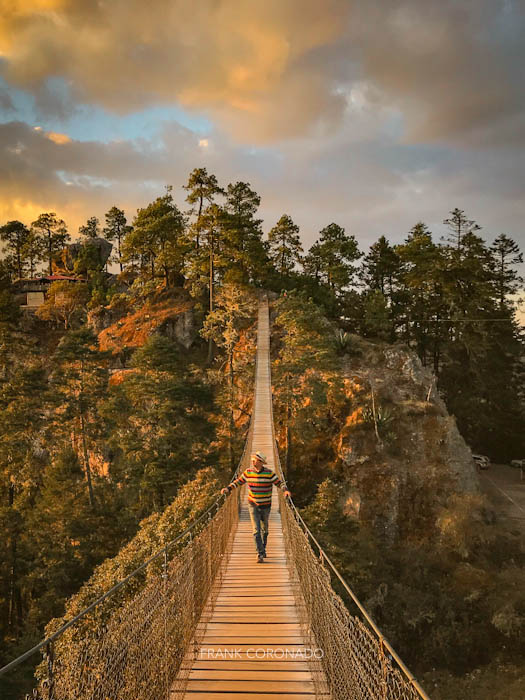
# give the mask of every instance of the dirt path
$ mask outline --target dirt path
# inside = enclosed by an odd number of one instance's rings
[[[525,531],[525,477],[521,480],[520,470],[503,464],[492,464],[488,470],[481,471],[479,475],[482,491],[487,494],[498,515],[517,525]]]

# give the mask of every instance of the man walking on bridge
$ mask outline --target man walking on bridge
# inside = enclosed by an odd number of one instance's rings
[[[273,484],[281,488],[284,492],[285,497],[292,496],[286,485],[267,464],[265,455],[258,450],[252,456],[252,466],[247,468],[241,475],[221,491],[224,495],[245,483],[248,483],[248,503],[257,553],[257,563],[263,563],[266,552],[266,546],[268,535],[268,528],[271,505],[272,488]]]

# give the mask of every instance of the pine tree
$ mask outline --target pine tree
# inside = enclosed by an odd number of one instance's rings
[[[79,234],[87,239],[91,239],[99,237],[100,233],[100,229],[99,220],[97,217],[90,217],[85,224],[79,227]]]
[[[189,192],[185,200],[193,206],[189,213],[195,217],[189,228],[188,235],[196,251],[200,247],[203,228],[204,223],[202,217],[207,207],[214,203],[218,195],[223,195],[224,191],[218,184],[216,176],[208,173],[206,168],[196,168],[190,173],[187,184],[182,187]]]
[[[376,243],[371,246],[369,252],[365,257],[362,264],[360,275],[361,279],[368,290],[379,290],[384,297],[392,303],[396,287],[397,280],[400,270],[400,262],[396,251],[391,245],[385,236],[381,236]],[[416,226],[424,226],[422,223]]]
[[[228,435],[228,446],[230,466],[230,471],[235,467],[234,448],[234,413],[238,402],[235,395],[235,373],[234,350],[240,338],[241,329],[246,326],[247,319],[253,318],[255,310],[255,301],[252,293],[248,287],[226,282],[221,288],[217,296],[215,309],[207,315],[201,334],[206,338],[212,339],[218,347],[223,348],[226,354],[227,377],[227,399],[225,403],[228,407],[229,418]]]
[[[274,382],[278,389],[275,396],[277,421],[282,433],[286,456],[284,468],[287,478],[290,472],[295,439],[299,439],[300,431],[305,429],[301,439],[306,438],[309,430],[308,423],[313,424],[320,414],[326,415],[325,409],[328,384],[324,373],[333,368],[335,352],[331,339],[332,333],[329,325],[317,306],[303,293],[292,291],[279,299],[276,305],[277,316],[276,323],[283,335],[279,356],[275,364]],[[305,420],[299,423],[297,417],[300,411],[308,408]],[[294,424],[297,428],[294,434]]]
[[[281,278],[289,276],[296,267],[301,261],[301,254],[303,250],[299,234],[299,228],[293,221],[290,216],[283,214],[277,223],[271,230],[268,235],[269,249],[269,257]]]
[[[11,640],[21,637],[24,615],[24,581],[29,569],[28,563],[31,559],[30,549],[27,545],[27,534],[26,519],[41,483],[43,430],[46,405],[46,379],[42,366],[32,349],[16,331],[13,324],[11,331],[11,358],[3,354],[0,376],[0,520],[5,537],[2,556],[3,564],[0,579],[0,609],[3,613],[0,617],[6,624],[0,623],[0,628]]]
[[[14,264],[15,272],[18,278],[22,278],[26,264],[26,246],[30,233],[28,228],[21,221],[14,220],[0,227],[0,240],[4,242],[8,251],[12,256]]]
[[[45,246],[44,245],[44,241],[40,235],[32,228],[31,228],[23,246],[22,255],[28,266],[29,270],[29,277],[33,279],[38,264],[43,258]]]
[[[353,235],[348,236],[343,228],[333,222],[321,230],[316,253],[319,257],[320,263],[318,277],[325,283],[336,298],[342,295],[343,291],[351,284],[354,273],[353,263],[361,256],[356,239]]]
[[[444,278],[445,262],[444,249],[433,242],[432,235],[425,223],[418,222],[410,231],[404,243],[395,247],[395,252],[398,257],[397,287],[395,322],[403,327],[403,337],[407,343],[414,344],[423,364],[427,365],[431,362],[435,372],[439,373],[444,343],[446,339],[446,327],[441,321],[449,314],[444,297]]]
[[[168,187],[165,195],[158,198],[143,209],[139,209],[133,223],[132,230],[127,234],[122,247],[122,261],[126,262],[139,259],[144,273],[148,268],[151,280],[155,280],[159,270],[163,276],[166,287],[170,287],[179,277],[182,271],[184,252],[184,218],[174,202],[171,192],[172,188]]]
[[[187,367],[178,347],[170,340],[159,335],[149,337],[145,345],[134,353],[131,362],[134,371],[119,385],[111,388],[111,393],[101,408],[105,419],[111,427],[111,445],[116,455],[112,468],[112,474],[122,485],[126,498],[139,517],[147,515],[153,510],[161,511],[176,492],[178,487],[198,468],[202,466],[208,457],[213,434],[207,415],[211,411],[212,399],[210,389]]]
[[[81,454],[90,505],[94,509],[96,503],[91,470],[90,456],[96,449],[97,441],[100,437],[103,424],[97,406],[106,393],[108,377],[107,362],[108,355],[98,349],[98,340],[89,327],[84,327],[78,330],[69,331],[61,340],[53,357],[55,368],[52,377],[57,408],[55,420],[56,430],[63,433],[64,439],[69,435],[73,435],[74,445],[78,446],[77,451]]]
[[[55,213],[43,213],[30,225],[35,234],[42,239],[43,253],[43,260],[47,261],[49,274],[52,275],[52,264],[54,256],[57,252],[61,251],[70,238],[64,221],[58,218]]]
[[[523,255],[520,251],[518,244],[512,239],[505,234],[501,233],[494,241],[490,248],[494,266],[494,279],[496,286],[500,305],[500,309],[504,309],[508,301],[508,297],[519,291],[522,287],[523,283],[523,279],[516,271],[515,266],[523,263]]]
[[[237,182],[229,185],[226,192],[226,200],[224,208],[225,214],[223,218],[223,245],[226,271],[224,276],[227,280],[245,283],[260,283],[264,278],[267,271],[268,259],[266,248],[262,239],[262,220],[255,218],[260,202],[260,197],[253,191],[248,183]]]
[[[470,233],[475,233],[482,228],[473,220],[469,220],[466,216],[464,210],[456,208],[450,212],[450,216],[442,221],[450,230],[449,238],[445,239],[460,251],[463,244],[463,240],[466,235]]]
[[[304,273],[308,276],[314,279],[318,285],[321,281],[321,271],[323,263],[320,242],[316,241],[312,245],[307,253],[304,257],[302,263]]]
[[[102,230],[107,241],[117,241],[116,259],[119,264],[121,273],[123,271],[122,252],[122,246],[125,239],[132,229],[132,227],[127,225],[127,220],[123,210],[122,210],[114,206],[105,214],[106,227]]]
[[[185,271],[193,296],[202,298],[207,290],[208,301],[207,306],[209,313],[213,311],[215,286],[217,274],[226,264],[226,257],[224,253],[224,231],[226,223],[226,210],[216,203],[217,196],[225,196],[225,191],[219,186],[215,175],[209,174],[205,168],[197,168],[191,172],[187,184],[183,188],[188,191],[186,201],[193,206],[189,213],[193,218],[186,233],[188,252],[186,259]],[[214,350],[212,337],[208,345],[208,364],[212,363]]]

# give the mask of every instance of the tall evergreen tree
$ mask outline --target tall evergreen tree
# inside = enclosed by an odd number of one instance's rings
[[[0,240],[6,244],[6,249],[11,255],[13,260],[15,273],[18,277],[22,279],[26,263],[26,246],[30,233],[28,228],[21,222],[17,220],[13,220],[0,227]]]
[[[445,340],[444,333],[446,329],[442,322],[448,312],[444,298],[444,274],[445,262],[444,249],[433,242],[432,235],[425,223],[418,222],[410,231],[403,244],[396,246],[395,251],[398,258],[397,286],[398,290],[394,297],[399,301],[395,306],[395,323],[401,325],[404,339],[410,344],[414,344],[423,364],[432,363],[434,369],[438,374]]]
[[[234,444],[234,413],[238,404],[235,389],[235,373],[234,350],[240,338],[241,331],[249,318],[254,316],[255,306],[253,295],[249,288],[233,283],[225,283],[221,288],[218,294],[215,309],[207,315],[201,334],[206,338],[212,338],[217,346],[224,349],[226,354],[227,380],[226,404],[228,408],[228,446],[230,470],[235,467]]]
[[[268,235],[269,249],[269,256],[280,276],[285,277],[289,276],[300,262],[303,250],[299,233],[299,228],[293,221],[289,215],[283,214],[277,223],[270,231]]]
[[[319,279],[327,286],[335,297],[339,297],[352,281],[354,273],[353,263],[361,256],[356,239],[353,235],[347,235],[344,229],[335,223],[332,223],[320,231],[320,238],[316,245],[315,254],[319,261],[318,274]]]
[[[194,217],[189,229],[188,235],[196,251],[200,247],[204,223],[202,217],[207,207],[214,203],[218,195],[223,195],[224,191],[219,185],[216,176],[208,173],[206,168],[196,168],[190,173],[187,184],[182,187],[189,192],[185,200],[192,206],[189,214]]]
[[[383,296],[392,302],[400,269],[400,261],[396,251],[383,234],[370,248],[370,252],[364,258],[361,269],[360,276],[367,289],[372,290],[379,290]],[[417,226],[424,226],[422,223]]]
[[[208,459],[213,433],[208,417],[212,404],[211,390],[187,367],[179,348],[171,340],[155,334],[133,355],[131,363],[134,370],[121,384],[112,388],[109,396],[100,409],[111,428],[111,445],[117,455],[111,468],[114,478],[120,482],[132,509],[142,518],[153,510],[161,511],[174,496],[179,486]]]
[[[482,228],[473,220],[468,219],[464,211],[456,207],[456,208],[451,211],[449,217],[443,220],[443,223],[450,229],[449,237],[445,239],[454,246],[459,251],[463,244],[463,240],[466,235],[470,233],[474,234]]]
[[[24,243],[22,254],[25,261],[26,261],[30,278],[34,278],[38,263],[43,260],[44,250],[44,242],[40,235],[32,228],[31,228],[27,237]]]
[[[228,185],[226,193],[225,214],[223,221],[223,241],[226,270],[225,277],[230,280],[246,283],[259,283],[264,277],[268,263],[267,251],[262,239],[262,221],[255,216],[261,201],[259,195],[253,191],[248,183],[237,182]]]
[[[277,313],[276,324],[282,329],[283,337],[281,347],[275,365],[275,384],[279,388],[276,394],[276,413],[286,454],[284,468],[286,477],[289,478],[295,441],[299,439],[300,429],[305,428],[305,435],[308,431],[307,424],[313,422],[312,410],[324,413],[328,384],[324,373],[333,368],[334,350],[328,323],[316,305],[302,293],[293,291],[279,299],[276,306]],[[305,407],[305,403],[311,408],[303,422],[297,422],[297,416]]]
[[[56,430],[62,433],[65,441],[68,436],[73,436],[73,445],[80,454],[86,480],[90,506],[94,509],[96,501],[93,483],[90,456],[96,452],[97,443],[101,435],[103,424],[97,407],[106,393],[108,380],[107,353],[99,351],[97,338],[89,328],[84,327],[78,330],[69,331],[61,340],[54,355],[55,369],[52,376],[55,398],[57,403]]]
[[[523,255],[520,251],[518,244],[512,239],[505,234],[501,233],[494,241],[490,248],[494,267],[494,279],[499,300],[500,309],[504,309],[508,301],[509,296],[515,294],[522,288],[523,283],[523,279],[518,273],[515,267],[523,262]]]
[[[106,227],[102,230],[106,239],[111,242],[117,241],[116,252],[116,258],[121,272],[123,271],[122,252],[122,246],[125,239],[132,229],[132,227],[127,225],[127,220],[124,211],[114,206],[105,214]]]
[[[70,238],[64,221],[58,218],[55,213],[42,213],[31,225],[32,230],[43,240],[43,259],[48,263],[48,271],[51,276],[52,273],[52,264],[54,255],[62,249]]]
[[[100,234],[100,223],[98,218],[93,216],[88,219],[85,224],[79,227],[79,234],[83,236],[88,239],[98,238]]]
[[[304,273],[308,276],[314,279],[317,284],[319,284],[321,280],[321,271],[323,263],[320,242],[316,241],[312,245],[304,257],[302,263]]]
[[[144,273],[148,270],[152,280],[156,279],[159,270],[164,278],[166,287],[170,287],[182,272],[184,253],[184,218],[174,202],[171,192],[172,187],[168,187],[166,194],[158,198],[143,209],[139,209],[133,223],[132,230],[127,234],[122,247],[122,260],[126,262],[139,259]]]

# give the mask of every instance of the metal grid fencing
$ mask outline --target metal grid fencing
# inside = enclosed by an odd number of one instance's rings
[[[147,567],[145,584],[139,592],[116,608],[109,597],[110,614],[101,603],[45,646],[45,661],[39,669],[40,682],[30,697],[40,700],[125,700],[138,697],[142,700],[177,699],[183,693],[190,664],[184,664],[198,644],[201,626],[213,609],[214,594],[220,585],[223,561],[228,557],[239,512],[238,494],[231,494],[221,507],[218,501],[207,514],[207,521],[196,535],[191,528],[178,543],[175,553],[170,553],[168,548]]]

